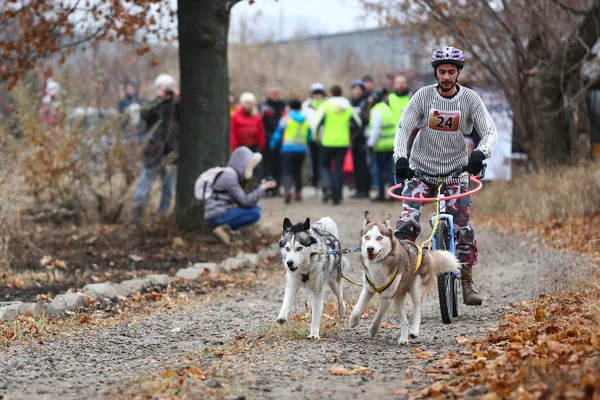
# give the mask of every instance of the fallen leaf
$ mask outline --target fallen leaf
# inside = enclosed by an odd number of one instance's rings
[[[409,393],[409,390],[405,388],[393,388],[392,391],[393,395],[394,394],[404,395]]]
[[[135,290],[132,290],[130,294],[131,298],[134,300],[139,301],[142,297],[141,293]]]
[[[129,254],[129,258],[134,262],[138,262],[142,260],[144,258],[134,254],[131,254],[130,256]]]
[[[180,332],[181,331],[181,327],[176,327],[172,329],[171,332],[176,333],[176,332]]]
[[[418,359],[423,359],[428,358],[438,353],[434,352],[421,352],[423,353],[419,353],[416,357]]]
[[[42,266],[45,266],[49,264],[52,259],[52,257],[48,255],[44,255],[40,261],[40,265]]]
[[[90,322],[90,317],[87,315],[83,315],[79,322],[82,324],[85,324]]]
[[[174,239],[173,237],[172,246],[174,248],[182,248],[186,247],[186,242],[180,237],[175,237]]]
[[[380,325],[381,329],[385,329],[394,328],[396,327],[396,325],[388,323],[384,323]]]
[[[172,370],[168,370],[163,373],[162,374],[163,377],[167,378],[172,376],[173,375],[173,371]]]
[[[463,345],[467,345],[473,343],[474,339],[470,338],[466,338],[459,335],[459,336],[456,337],[458,344]]]
[[[329,373],[333,375],[344,376],[349,376],[350,374],[350,372],[344,367],[340,365],[335,364],[330,368]]]
[[[544,321],[545,317],[545,314],[539,305],[537,308],[536,306],[535,316],[535,320],[536,322],[540,322]]]

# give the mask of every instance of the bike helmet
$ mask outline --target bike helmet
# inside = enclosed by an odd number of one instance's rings
[[[432,55],[431,62],[432,67],[435,68],[442,64],[454,64],[459,68],[463,68],[465,63],[465,59],[463,51],[460,50],[451,46],[446,46],[448,47],[441,48],[434,51]]]

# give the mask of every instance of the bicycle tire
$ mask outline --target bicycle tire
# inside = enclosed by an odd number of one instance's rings
[[[444,272],[437,275],[437,281],[439,302],[442,320],[446,324],[450,324],[455,313],[454,310],[456,303],[455,276],[450,272]],[[434,236],[435,240],[435,246],[434,250],[448,250],[448,240],[449,230],[445,221],[440,221]]]

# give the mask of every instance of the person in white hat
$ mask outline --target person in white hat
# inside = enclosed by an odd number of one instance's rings
[[[140,177],[138,187],[134,196],[132,217],[135,222],[140,222],[149,199],[152,187],[159,175],[162,181],[161,197],[158,210],[159,217],[166,218],[169,213],[176,185],[177,173],[176,165],[179,147],[179,127],[180,117],[179,93],[176,79],[167,74],[161,74],[154,80],[154,85],[157,91],[157,98],[150,104],[142,108],[141,117],[146,123],[148,130],[148,135],[144,146],[143,155],[144,168]]]

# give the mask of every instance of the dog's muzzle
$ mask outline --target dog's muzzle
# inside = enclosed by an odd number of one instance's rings
[[[287,264],[288,269],[292,272],[293,272],[299,268],[294,266],[294,262],[292,261],[288,261]]]

